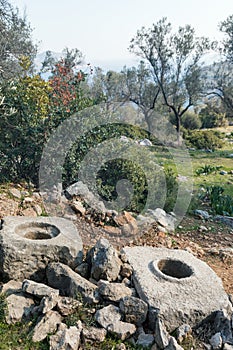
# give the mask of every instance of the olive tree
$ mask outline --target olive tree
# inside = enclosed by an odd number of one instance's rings
[[[180,140],[180,136],[181,118],[198,100],[202,91],[201,66],[201,62],[204,55],[212,48],[209,39],[202,37],[200,38],[196,37],[194,29],[189,25],[180,28],[174,33],[171,25],[166,18],[162,18],[149,29],[143,28],[137,32],[136,36],[131,40],[130,51],[146,60],[150,65],[152,69],[155,84],[159,87],[163,100],[164,105],[167,107],[168,111],[173,113],[176,121],[176,128],[178,135],[178,140]]]

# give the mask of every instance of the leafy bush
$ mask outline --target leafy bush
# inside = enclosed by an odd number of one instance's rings
[[[233,199],[232,197],[228,195],[224,195],[224,188],[220,186],[207,186],[203,195],[202,193],[202,198],[208,199],[210,201],[211,209],[212,207],[214,213],[218,215],[223,215],[232,216],[233,214]]]
[[[209,165],[205,165],[197,169],[196,170],[196,174],[199,176],[203,174],[204,175],[208,175],[217,171],[223,167],[221,166],[215,166]]]
[[[187,131],[184,133],[184,137],[186,141],[186,145],[197,148],[198,149],[207,149],[214,150],[217,148],[222,148],[224,144],[224,142],[222,139],[222,135],[220,132],[216,131],[208,130],[209,131],[203,130],[199,130],[201,131],[194,130],[196,131]]]

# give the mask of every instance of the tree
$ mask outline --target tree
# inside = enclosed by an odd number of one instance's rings
[[[204,54],[210,50],[211,46],[208,38],[197,38],[193,28],[188,25],[179,28],[177,33],[172,33],[172,28],[170,23],[168,23],[166,18],[163,18],[147,30],[143,27],[131,41],[130,51],[145,59],[151,66],[155,83],[159,88],[163,98],[163,101],[168,110],[173,113],[176,121],[176,128],[178,135],[178,140],[180,140],[180,136],[181,118],[188,110],[192,106],[198,101],[202,90],[201,69],[200,62]]]
[[[219,29],[225,36],[224,41],[223,39],[221,50],[220,48],[221,53],[223,53],[228,61],[231,63],[233,63],[233,15],[229,15],[226,20],[220,23]]]
[[[124,86],[123,93],[124,99],[132,102],[139,108],[143,115],[147,124],[149,132],[152,132],[153,126],[153,120],[152,113],[154,110],[159,96],[160,88],[154,83],[153,78],[150,70],[142,60],[136,69],[136,67],[128,68],[124,67],[122,73],[124,77]]]
[[[13,8],[10,3],[6,0],[0,0],[0,71],[2,79],[12,78],[21,68],[19,64],[19,59],[22,55],[30,57],[32,60],[35,56],[36,52],[36,47],[33,43],[31,37],[31,28],[27,22],[25,17],[20,17],[18,10]]]

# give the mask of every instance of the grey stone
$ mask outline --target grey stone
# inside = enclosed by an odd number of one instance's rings
[[[213,312],[217,310],[227,310],[231,312],[232,308],[227,295],[224,290],[221,280],[208,265],[196,258],[191,254],[186,251],[161,248],[145,247],[136,247],[130,248],[126,247],[124,250],[133,269],[133,279],[135,287],[141,299],[148,303],[149,307],[153,309],[158,310],[164,321],[168,331],[172,331],[184,323],[188,323],[191,327],[196,324]]]
[[[83,335],[86,341],[92,341],[97,342],[99,343],[104,341],[106,337],[107,333],[106,329],[102,328],[99,328],[91,326],[92,327],[84,327],[83,330]]]
[[[91,277],[98,281],[98,280],[102,279],[110,281],[115,281],[120,273],[121,265],[121,261],[118,257],[118,253],[113,247],[106,239],[102,238],[96,244],[90,251],[92,267],[91,268]]]
[[[233,228],[233,217],[231,217],[218,215],[214,217],[214,220],[222,223],[232,228]]]
[[[229,173],[226,171],[222,170],[218,173],[221,175],[227,175]]]
[[[82,276],[83,277],[87,279],[88,279],[90,272],[90,267],[88,263],[84,262],[82,263],[75,268],[75,272],[76,272]]]
[[[213,349],[214,350],[218,350],[222,349],[223,341],[221,335],[221,333],[219,332],[215,334],[210,338],[210,340],[209,341]]]
[[[18,199],[21,199],[21,191],[17,189],[13,188],[12,188],[10,189],[9,190],[10,194],[14,197]]]
[[[133,323],[137,325],[141,325],[146,319],[148,310],[148,305],[142,300],[138,298],[134,297],[125,297],[120,300],[120,302],[119,306],[125,317],[126,322]]]
[[[79,320],[78,327],[74,326],[69,327],[71,328],[64,327],[56,332],[57,333],[51,336],[49,341],[50,345],[50,350],[77,350],[79,349],[80,341],[80,335],[82,330],[82,326],[80,321]]]
[[[149,209],[148,209],[146,213],[148,213],[150,217],[151,217],[160,225],[169,231],[174,231],[175,227],[175,223],[176,219],[171,215],[167,214],[164,210],[160,208],[156,208],[155,210]]]
[[[7,296],[14,293],[18,293],[22,292],[22,283],[19,281],[10,280],[10,281],[6,283],[1,286],[1,293],[3,293]]]
[[[99,310],[98,309],[95,315],[95,320],[104,328],[108,330],[108,326],[117,322],[120,321],[122,316],[121,315],[119,308],[111,304]]]
[[[225,343],[223,347],[223,350],[233,350],[233,345]]]
[[[104,281],[100,281],[98,290],[101,295],[102,295],[104,299],[116,302],[119,302],[121,298],[125,297],[126,296],[132,296],[133,292],[132,289],[129,288],[122,283],[111,283]]]
[[[170,337],[168,346],[167,347],[166,346],[164,350],[184,350],[184,348],[179,345],[174,337]]]
[[[59,291],[58,289],[54,289],[44,284],[35,282],[30,280],[24,280],[22,286],[22,290],[27,293],[37,297],[39,298],[43,298],[45,296],[55,295],[57,296],[59,295]]]
[[[51,310],[57,305],[58,299],[59,298],[57,294],[51,294],[47,296],[45,296],[43,297],[40,304],[39,311],[44,314]]]
[[[32,338],[33,342],[38,342],[44,340],[47,336],[47,335],[56,331],[58,327],[58,326],[61,322],[61,317],[59,313],[55,311],[49,311],[49,312],[39,318],[37,323],[33,330],[32,334]]]
[[[79,293],[83,296],[84,302],[91,303],[98,303],[99,297],[97,291],[97,286],[85,279],[81,276],[73,271],[70,267],[60,263],[52,263],[47,266],[46,274],[48,282],[48,285],[54,288],[59,289],[61,295],[73,297],[77,297]]]
[[[144,146],[153,146],[152,142],[148,139],[144,138],[146,139],[143,139],[139,141],[139,145]]]
[[[154,341],[154,336],[151,334],[140,334],[136,343],[136,345],[144,347],[151,347],[153,345]]]
[[[199,209],[195,210],[194,211],[194,215],[202,219],[203,219],[207,220],[211,218],[211,217],[208,212],[203,210],[197,210]]]
[[[27,318],[30,314],[34,306],[34,302],[31,298],[26,296],[22,293],[18,293],[16,292],[17,293],[12,293],[6,298],[7,308],[6,321],[9,325],[10,324],[22,321]]]
[[[128,338],[136,332],[136,328],[135,325],[128,323],[120,321],[119,321],[112,324],[110,324],[107,328],[107,330],[119,338],[119,339],[124,340]]]
[[[167,331],[165,326],[162,320],[158,317],[157,318],[155,324],[155,341],[158,346],[162,349],[166,348],[169,344],[170,336]]]
[[[71,203],[71,208],[77,213],[82,215],[83,216],[85,215],[86,211],[86,210],[82,203],[78,201],[73,201],[72,205]]]
[[[48,263],[55,260],[64,263],[73,267],[82,262],[82,241],[74,225],[69,221],[62,218],[50,217],[27,218],[19,217],[5,217],[2,230],[0,230],[0,275],[4,281],[11,279],[17,280],[32,279],[40,282],[45,280],[45,270]]]

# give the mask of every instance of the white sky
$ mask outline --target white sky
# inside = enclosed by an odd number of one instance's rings
[[[175,27],[186,24],[190,24],[195,28],[198,35],[203,35],[219,39],[218,24],[223,20],[233,13],[233,0],[227,0],[112,0],[19,0],[10,0],[11,3],[19,8],[21,13],[26,10],[27,17],[34,31],[34,39],[41,42],[39,46],[39,52],[48,50],[59,52],[66,47],[80,49],[88,61],[99,60],[126,60],[132,56],[127,49],[132,38],[142,26],[149,27],[160,19],[165,16]]]

